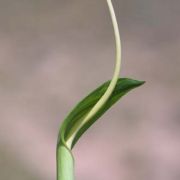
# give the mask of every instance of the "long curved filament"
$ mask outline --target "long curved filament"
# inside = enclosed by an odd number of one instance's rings
[[[107,101],[111,95],[116,85],[117,81],[118,80],[121,66],[121,43],[119,30],[117,21],[114,9],[111,0],[107,0],[107,2],[111,18],[114,30],[115,41],[116,47],[116,60],[115,64],[114,73],[111,81],[106,91],[102,97],[101,98],[90,111],[84,118],[81,123],[79,127],[73,133],[69,139],[67,139],[66,143],[69,148],[71,148],[71,145],[74,138],[79,129],[81,129],[82,126],[96,114]]]

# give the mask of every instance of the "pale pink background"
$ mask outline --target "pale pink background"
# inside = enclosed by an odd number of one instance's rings
[[[61,122],[73,106],[89,92],[112,76],[114,63],[114,45],[113,32],[108,11],[105,0],[0,0],[0,180],[55,180],[55,149],[58,130]],[[73,151],[76,159],[76,172],[77,180],[180,180],[180,174],[180,49],[180,0],[153,0],[149,1],[139,0],[113,0],[121,32],[123,49],[123,63],[121,75],[147,81],[144,86],[135,90],[125,97],[94,125],[79,142]]]

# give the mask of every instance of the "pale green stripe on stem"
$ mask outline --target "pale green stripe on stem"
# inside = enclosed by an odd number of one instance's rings
[[[75,129],[71,136],[67,141],[66,143],[69,148],[71,148],[72,142],[76,134],[82,126],[96,114],[107,101],[111,95],[116,85],[117,81],[119,77],[120,70],[121,64],[121,46],[120,35],[117,21],[113,6],[111,0],[107,0],[107,2],[111,18],[114,30],[115,39],[116,47],[116,60],[114,74],[110,84],[108,88],[104,94],[101,98],[84,118],[80,125],[79,125],[77,129]]]

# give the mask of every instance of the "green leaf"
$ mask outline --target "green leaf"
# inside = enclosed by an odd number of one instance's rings
[[[94,106],[104,94],[106,91],[110,83],[110,81],[105,82],[105,83],[91,93],[76,105],[76,107],[71,111],[62,124],[58,137],[57,150],[57,180],[74,180],[74,159],[71,150],[76,143],[84,132],[99,118],[116,102],[123,96],[131,90],[145,83],[143,82],[145,81],[141,81],[125,78],[119,78],[116,85],[111,95],[106,102],[96,114],[86,122],[82,125],[82,121],[91,110]],[[72,137],[72,142],[68,145],[68,139]]]
[[[64,147],[69,148],[67,144],[68,139],[72,136],[74,132],[76,132],[74,138],[73,136],[72,142],[70,148],[72,149],[83,133],[100,117],[116,102],[124,95],[131,90],[145,83],[143,82],[145,81],[141,81],[125,78],[119,78],[115,88],[112,94],[109,98],[108,100],[102,108],[88,121],[79,129],[81,123],[83,119],[102,96],[105,92],[109,85],[110,81],[105,82],[105,83],[91,93],[85,98],[77,104],[77,105],[70,113],[65,119],[62,125],[59,133],[58,140],[57,148],[61,145],[66,146]]]

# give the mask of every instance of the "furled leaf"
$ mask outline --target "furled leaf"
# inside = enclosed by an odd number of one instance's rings
[[[65,119],[62,125],[59,133],[58,140],[57,148],[61,145],[63,145],[68,148],[67,143],[68,139],[71,138],[72,134],[76,132],[74,137],[73,138],[72,143],[70,148],[72,148],[79,139],[84,132],[100,117],[116,102],[124,95],[131,90],[145,83],[143,82],[145,81],[141,81],[125,78],[120,78],[117,83],[115,88],[112,94],[108,100],[102,108],[88,121],[79,129],[78,129],[83,119],[92,108],[102,96],[105,92],[110,82],[110,81],[105,82],[105,83],[91,93],[85,98],[77,104],[77,105],[70,113]]]
[[[106,91],[110,83],[110,81],[105,82],[105,83],[91,93],[76,105],[76,106],[69,114],[65,119],[60,129],[57,146],[57,179],[60,180],[74,180],[74,161],[73,156],[71,150],[76,143],[84,132],[99,118],[116,102],[123,96],[131,90],[145,83],[143,82],[145,81],[141,81],[125,78],[120,78],[117,82],[115,88],[112,93],[108,100],[106,102],[92,118],[87,120],[83,125],[82,122],[83,120],[90,111],[103,95]],[[71,141],[69,145],[68,143],[68,139],[72,137],[72,143]]]

